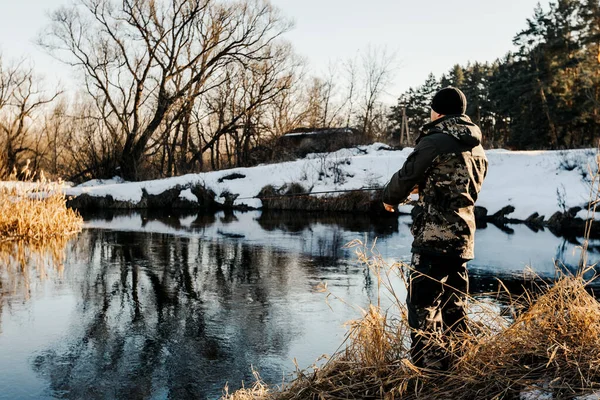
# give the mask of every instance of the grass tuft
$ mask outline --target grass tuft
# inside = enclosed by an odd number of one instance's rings
[[[0,243],[7,242],[23,241],[36,246],[51,240],[62,239],[76,234],[81,231],[83,220],[77,212],[66,207],[66,199],[62,189],[62,182],[50,182],[41,174],[38,179],[30,172],[26,166],[19,175],[24,180],[20,182],[16,181],[16,170],[11,176],[11,180],[0,185]]]

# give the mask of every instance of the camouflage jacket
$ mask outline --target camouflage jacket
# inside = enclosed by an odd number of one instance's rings
[[[394,205],[405,201],[415,186],[419,189],[419,211],[414,220],[411,230],[414,237],[412,248],[413,253],[425,253],[454,256],[469,259],[474,258],[474,234],[476,229],[474,211],[474,206],[487,171],[488,162],[481,144],[481,130],[465,115],[453,115],[443,117],[423,127],[414,150],[408,157],[404,165],[392,178],[383,191],[383,203]]]

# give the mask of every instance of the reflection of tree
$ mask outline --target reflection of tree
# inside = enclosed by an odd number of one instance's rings
[[[300,232],[316,223],[335,226],[347,231],[362,232],[369,234],[370,236],[383,238],[398,232],[398,218],[375,216],[363,214],[337,213],[301,213],[290,211],[263,211],[258,221],[262,228],[268,231],[281,230],[288,232]]]
[[[273,303],[293,291],[306,291],[306,273],[294,258],[265,248],[255,248],[231,241],[208,242],[195,238],[182,238],[158,234],[88,231],[80,237],[79,245],[89,249],[87,270],[80,283],[81,302],[71,337],[39,354],[34,361],[35,370],[50,381],[51,389],[66,398],[147,398],[156,395],[173,398],[201,398],[218,395],[226,379],[235,384],[250,379],[250,365],[270,354],[285,356],[290,342],[298,333],[291,324],[285,326],[275,323]],[[266,365],[260,370],[277,380],[282,375],[277,366]]]
[[[152,221],[158,221],[170,227],[177,229],[185,230],[181,223],[181,220],[188,217],[194,217],[192,227],[198,228],[208,226],[212,224],[216,221],[216,217],[214,213],[205,212],[201,213],[191,211],[181,210],[180,211],[171,209],[165,210],[138,210],[135,214],[129,211],[105,209],[107,210],[92,211],[92,212],[86,210],[82,215],[85,221],[96,220],[102,220],[108,222],[113,221],[116,217],[123,216],[134,216],[139,215],[142,220],[143,226]]]
[[[75,259],[86,260],[65,270],[73,276],[80,300],[70,334],[61,341],[38,353],[33,362],[34,368],[49,383],[56,396],[64,398],[215,398],[227,380],[233,388],[243,380],[251,379],[250,365],[254,365],[268,381],[277,382],[281,376],[279,360],[297,355],[287,355],[291,341],[310,327],[301,325],[293,315],[295,303],[326,270],[329,275],[341,280],[351,278],[357,271],[346,271],[349,265],[338,261],[348,230],[370,232],[395,228],[374,228],[368,221],[344,219],[337,226],[334,218],[304,217],[287,213],[279,221],[272,215],[263,214],[259,221],[266,229],[302,232],[311,260],[273,250],[270,246],[253,247],[236,240],[205,240],[197,236],[189,238],[153,233],[134,233],[88,230],[81,234],[70,251]],[[182,227],[182,215],[141,214],[146,223],[157,221],[179,230],[196,232],[216,222],[223,224],[235,221],[235,215],[192,215]],[[498,286],[495,277],[472,276],[471,289],[473,293],[496,291]],[[524,280],[506,279],[505,284],[513,294],[522,293]],[[4,282],[0,278],[0,295]]]

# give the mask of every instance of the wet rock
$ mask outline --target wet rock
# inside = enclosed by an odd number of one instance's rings
[[[567,212],[571,217],[575,218],[578,213],[584,208],[581,207],[571,207]]]
[[[540,226],[540,227],[544,225],[544,217],[543,215],[539,215],[539,213],[535,212],[525,220],[525,223],[529,225]]]
[[[479,229],[485,229],[487,226],[488,215],[488,211],[486,208],[479,206],[475,206],[474,213],[475,217],[476,227]]]
[[[589,234],[590,238],[600,238],[600,223],[597,222],[593,223],[588,227],[587,221],[581,218],[573,217],[573,213],[568,211],[563,213],[557,212],[550,217],[546,224],[552,232],[558,236],[562,236],[570,238],[580,237],[584,237],[589,228]]]
[[[539,213],[535,212],[527,218],[524,222],[532,231],[537,232],[541,230],[543,231],[544,229],[544,216],[540,216]]]
[[[476,219],[484,220],[486,219],[488,214],[488,210],[486,208],[479,206],[475,206],[474,214]]]
[[[553,229],[560,230],[566,218],[564,213],[559,212],[555,212],[549,219],[546,223],[547,226]]]

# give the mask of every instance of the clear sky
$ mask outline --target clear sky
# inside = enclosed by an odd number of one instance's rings
[[[430,72],[440,75],[456,63],[464,64],[470,61],[491,61],[502,56],[512,49],[512,39],[517,32],[525,27],[526,19],[531,16],[538,1],[546,6],[547,0],[297,0],[271,0],[284,14],[295,21],[295,28],[285,36],[294,44],[297,52],[306,58],[315,73],[325,73],[329,62],[348,58],[370,45],[386,47],[389,51],[397,54],[394,82],[387,89],[389,99],[394,99],[409,87],[421,84]],[[27,57],[33,61],[37,71],[43,74],[52,83],[58,79],[68,84],[73,74],[69,69],[48,56],[34,44],[36,36],[46,23],[48,11],[67,3],[71,0],[0,0],[0,49],[5,57],[10,59]]]

